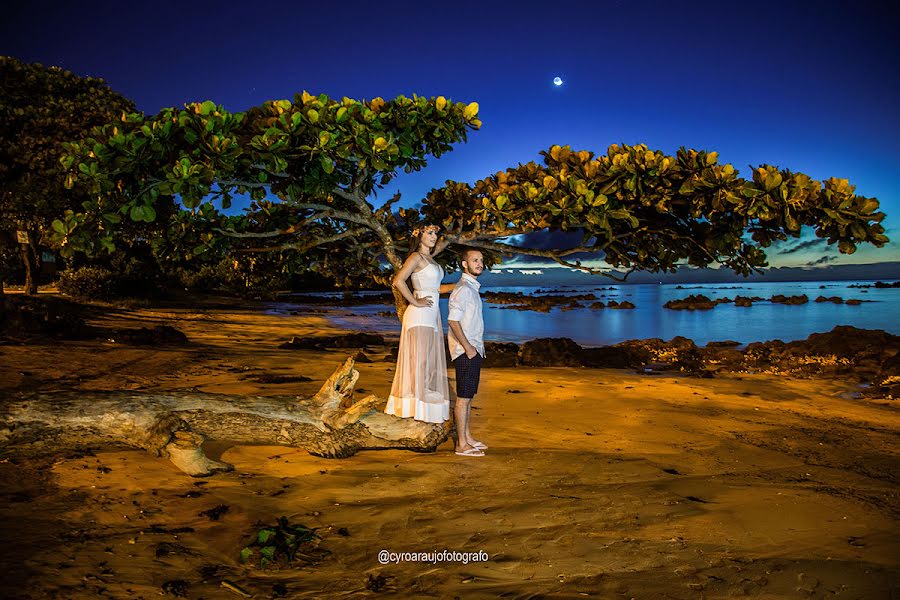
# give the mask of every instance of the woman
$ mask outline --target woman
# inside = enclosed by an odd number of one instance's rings
[[[454,288],[453,284],[440,285],[444,275],[443,268],[434,261],[432,253],[438,238],[439,227],[431,225],[413,230],[410,252],[404,264],[393,280],[393,285],[410,304],[404,313],[395,375],[385,412],[400,417],[410,417],[424,422],[438,423],[449,420],[449,393],[443,332],[438,303],[439,293],[449,293]],[[408,289],[407,278],[412,280],[413,290]]]

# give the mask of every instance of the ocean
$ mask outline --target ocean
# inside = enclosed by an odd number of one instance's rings
[[[864,329],[881,329],[900,336],[900,289],[852,288],[851,285],[872,285],[875,281],[761,282],[701,284],[645,284],[613,285],[599,281],[594,285],[565,286],[557,288],[539,287],[482,287],[482,291],[515,292],[539,296],[538,289],[560,295],[595,294],[601,302],[630,300],[637,308],[628,310],[586,308],[565,310],[555,307],[548,313],[516,310],[484,301],[485,340],[518,342],[547,337],[568,337],[585,347],[609,345],[632,339],[687,337],[700,346],[712,341],[733,340],[741,344],[779,339],[785,341],[805,339],[812,333],[826,332],[841,324]],[[347,307],[326,316],[338,326],[353,330],[398,335],[401,325],[396,317],[376,314],[394,310],[392,305],[378,304]],[[673,310],[662,307],[667,301],[684,298],[693,294],[702,294],[712,299],[740,296],[808,295],[809,303],[801,305],[784,305],[763,300],[750,307],[737,307],[733,303],[721,304],[710,310]],[[819,296],[862,299],[861,305],[816,303],[815,298]],[[446,331],[447,299],[442,297],[440,303],[442,320]],[[301,303],[295,297],[289,308],[296,309]],[[279,313],[287,314],[285,303],[279,303]]]

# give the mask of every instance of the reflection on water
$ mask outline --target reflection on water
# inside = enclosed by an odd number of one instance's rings
[[[599,309],[578,309],[563,311],[555,307],[548,313],[514,310],[484,302],[485,338],[492,340],[520,342],[543,337],[569,337],[584,346],[608,345],[631,339],[687,337],[702,345],[710,341],[733,340],[744,344],[755,341],[804,339],[812,333],[828,331],[838,325],[850,325],[865,329],[882,329],[900,335],[900,289],[853,289],[848,285],[873,282],[802,282],[703,284],[675,285],[654,285],[648,284],[612,286],[600,282],[595,286],[566,286],[560,295],[593,293],[602,301],[629,299],[637,307],[631,310]],[[750,307],[737,307],[732,303],[719,305],[708,311],[669,310],[662,307],[667,301],[686,297],[692,294],[702,294],[713,299],[738,295],[768,298],[776,294],[791,295],[807,294],[810,301],[803,305],[790,306],[761,301]],[[357,330],[399,333],[400,325],[396,318],[375,315],[394,308],[390,305],[365,305],[347,308],[351,316],[329,317],[339,326]],[[862,299],[864,304],[855,306],[815,303],[815,297],[820,296]],[[533,294],[540,287],[496,287],[485,290]],[[446,329],[447,301],[445,296],[440,303],[443,321]]]

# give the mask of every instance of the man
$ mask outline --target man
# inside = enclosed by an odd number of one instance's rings
[[[457,397],[455,409],[457,440],[456,454],[462,456],[483,456],[486,445],[473,439],[469,427],[471,401],[477,392],[484,355],[482,303],[479,292],[480,284],[477,279],[484,269],[484,258],[480,251],[473,249],[465,249],[460,256],[462,276],[449,297],[448,340],[451,358],[456,370],[456,385]]]

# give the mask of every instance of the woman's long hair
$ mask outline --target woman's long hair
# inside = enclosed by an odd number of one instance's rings
[[[408,251],[404,259],[404,262],[409,259],[412,255],[416,253],[421,245],[422,236],[424,235],[424,228],[422,228],[417,236],[410,235],[409,242],[410,246]]]

